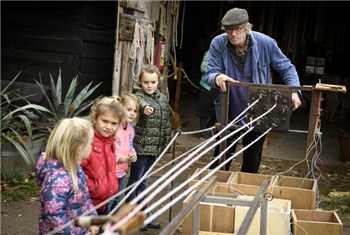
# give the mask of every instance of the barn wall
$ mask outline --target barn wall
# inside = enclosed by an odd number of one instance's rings
[[[44,83],[49,85],[49,73],[56,79],[59,67],[62,68],[63,87],[67,88],[72,78],[77,75],[79,83],[78,88],[80,90],[93,80],[93,85],[102,81],[102,84],[93,96],[103,95],[111,95],[111,89],[113,66],[113,60],[116,14],[116,2],[112,1],[106,2],[13,2],[2,2],[2,13],[1,17],[2,25],[1,65],[2,81],[10,80],[21,70],[23,71],[17,81],[33,84],[33,79],[38,79],[40,72]]]

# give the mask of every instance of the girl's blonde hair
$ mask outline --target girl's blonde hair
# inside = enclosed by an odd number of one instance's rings
[[[81,118],[73,117],[75,118],[66,118],[59,121],[51,133],[48,140],[45,153],[44,160],[57,159],[61,163],[67,171],[73,183],[73,188],[76,189],[78,188],[77,172],[77,163],[89,156],[91,149],[91,145],[93,138],[93,128],[91,122],[88,120]]]
[[[122,119],[124,115],[124,111],[123,106],[121,102],[121,98],[119,96],[115,96],[109,97],[106,96],[99,99],[92,105],[90,113],[90,119],[92,120],[96,120],[99,116],[109,112],[111,112],[114,116],[115,117],[119,119]]]
[[[146,64],[148,65],[144,65],[140,72],[139,78],[138,82],[141,83],[141,79],[142,79],[144,73],[149,73],[151,74],[156,73],[158,77],[158,82],[160,83],[162,79],[161,74],[159,70],[155,65],[151,64]]]
[[[137,123],[138,119],[139,119],[140,107],[140,103],[138,98],[135,94],[129,93],[131,94],[125,94],[121,96],[121,102],[124,107],[128,101],[134,101],[136,108],[137,115],[134,122]]]

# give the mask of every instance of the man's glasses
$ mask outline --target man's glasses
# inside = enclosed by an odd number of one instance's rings
[[[239,26],[241,27],[231,28],[227,28],[225,29],[226,33],[231,34],[233,31],[238,34],[239,33],[242,31],[243,27],[244,26]]]

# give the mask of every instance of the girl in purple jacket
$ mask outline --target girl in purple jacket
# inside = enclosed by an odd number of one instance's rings
[[[46,234],[54,230],[58,233],[69,234],[85,234],[89,230],[91,234],[98,234],[98,226],[90,226],[89,229],[75,226],[69,222],[82,215],[97,215],[96,211],[92,203],[86,181],[86,177],[84,172],[80,166],[79,162],[88,157],[91,150],[90,144],[93,138],[93,129],[90,121],[80,118],[68,118],[60,121],[53,130],[48,140],[45,153],[40,156],[37,162],[36,169],[36,183],[41,186],[40,197],[39,234]]]

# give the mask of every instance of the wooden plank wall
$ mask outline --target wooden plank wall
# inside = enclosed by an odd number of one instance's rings
[[[80,90],[93,80],[93,85],[102,81],[103,83],[95,93],[94,96],[111,94],[115,29],[117,10],[115,1],[104,2],[23,2],[19,3],[2,1],[2,43],[1,47],[2,53],[2,66],[1,70],[2,81],[10,80],[22,69],[21,75],[17,80],[21,82],[34,83],[34,79],[38,79],[40,72],[45,85],[49,83],[49,73],[56,79],[59,67],[62,68],[63,87],[66,89],[74,76],[78,75],[79,79],[78,89]]]

